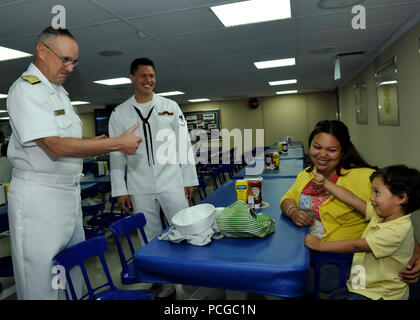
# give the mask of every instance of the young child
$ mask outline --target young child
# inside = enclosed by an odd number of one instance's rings
[[[420,172],[415,169],[411,169],[403,165],[396,165],[381,169],[373,173],[370,178],[373,192],[369,202],[361,200],[348,190],[329,181],[320,174],[315,172],[314,185],[318,187],[323,187],[341,201],[353,207],[370,221],[361,238],[356,240],[347,240],[331,242],[324,242],[309,233],[305,238],[305,245],[314,250],[341,253],[354,253],[350,279],[347,282],[347,287],[330,294],[326,299],[360,299],[367,298],[371,299],[398,300],[408,299],[409,293],[408,285],[401,280],[398,276],[399,271],[405,268],[413,253],[414,247],[414,233],[409,214],[420,207]]]

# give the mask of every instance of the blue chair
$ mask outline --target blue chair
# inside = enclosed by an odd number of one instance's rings
[[[98,195],[99,191],[98,190],[98,184],[96,183],[89,183],[81,186],[81,199],[84,199],[93,197],[97,195]]]
[[[14,275],[13,270],[12,256],[5,256],[0,258],[0,277],[10,277]],[[0,215],[0,232],[1,232],[9,230],[9,227],[8,216],[7,212],[2,212]],[[0,292],[2,291],[2,287],[0,282]]]
[[[153,300],[155,297],[155,293],[150,290],[123,290],[117,289],[113,283],[104,255],[108,248],[105,237],[95,237],[65,249],[56,256],[53,260],[56,265],[64,266],[65,270],[68,289],[65,289],[66,297],[70,301],[69,290],[73,300]],[[93,257],[97,257],[99,258],[105,273],[107,280],[105,283],[93,288],[89,278],[84,264],[85,260]],[[88,292],[79,298],[77,297],[70,274],[71,269],[76,266],[80,267]]]
[[[144,231],[144,227],[146,223],[146,220],[143,213],[138,213],[133,215],[132,215],[114,222],[110,227],[110,229],[114,236],[116,243],[122,267],[121,276],[121,280],[123,284],[130,284],[137,283],[136,274],[133,255],[134,255],[135,251],[130,234],[130,232],[136,229],[140,231],[142,237],[145,244],[149,243],[148,242],[146,235]],[[125,236],[129,245],[131,255],[127,258],[124,253],[122,245],[120,239],[123,236]]]
[[[417,283],[409,284],[410,293],[409,300],[415,301],[420,300],[420,279]]]
[[[89,239],[93,237],[102,236],[106,233],[104,227],[95,225],[89,225],[89,221],[99,214],[103,213],[105,208],[105,198],[102,198],[101,202],[96,203],[87,205],[82,205],[82,209],[83,217],[93,216],[92,217],[88,222],[88,225],[84,225],[85,237],[87,239]]]
[[[111,203],[111,207],[109,212],[105,212],[103,208],[99,213],[95,215],[88,221],[88,225],[93,226],[107,228],[113,223],[118,220],[128,216],[129,215],[128,213],[124,213],[122,210],[118,213],[114,213],[115,205],[117,202],[117,198],[115,197],[109,196],[109,202]],[[104,207],[105,209],[105,204]]]
[[[204,176],[200,175],[198,175],[198,179],[199,183],[198,188],[198,192],[201,200],[203,200],[206,196],[207,198],[206,187],[207,187]]]
[[[353,258],[353,254],[343,254],[323,252],[312,250],[310,252],[310,262],[314,269],[314,296],[316,300],[319,300],[320,286],[320,270],[322,265],[327,264],[335,264],[339,266],[339,288],[344,288],[346,284],[346,266],[352,263]]]

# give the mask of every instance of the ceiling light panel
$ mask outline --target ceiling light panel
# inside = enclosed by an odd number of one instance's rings
[[[292,84],[296,84],[297,82],[297,80],[295,79],[291,79],[289,80],[272,81],[269,82],[270,87],[271,86],[283,85]]]
[[[16,59],[28,57],[33,55],[32,54],[4,47],[0,46],[0,61],[3,61]]]
[[[278,67],[292,66],[296,64],[295,58],[285,58],[287,59],[282,59],[272,60],[266,61],[254,62],[254,65],[259,69],[275,68]]]
[[[291,18],[290,0],[248,0],[250,1],[245,1],[211,7],[210,9],[212,10],[225,27],[231,27],[240,25],[270,21]]]
[[[176,91],[173,91],[169,92],[157,93],[157,95],[164,96],[170,96],[181,95],[185,94],[184,92]]]
[[[106,85],[112,86],[113,85],[118,85],[131,83],[131,80],[128,78],[123,77],[121,78],[105,79],[103,80],[93,81],[94,83]]]
[[[279,91],[275,93],[278,95],[289,94],[293,94],[298,93],[298,90],[289,90],[285,91]]]

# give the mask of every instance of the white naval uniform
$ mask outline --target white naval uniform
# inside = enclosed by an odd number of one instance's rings
[[[53,160],[34,140],[51,136],[82,138],[82,124],[72,105],[64,88],[50,83],[34,64],[30,64],[27,71],[21,76],[29,75],[36,76],[41,81],[33,84],[20,78],[14,82],[8,93],[7,106],[12,128],[12,134],[8,149],[8,156],[14,168],[8,195],[8,210],[15,281],[18,299],[57,299],[59,295],[58,290],[54,289],[52,283],[56,274],[52,273],[52,258],[65,248],[84,240],[84,235],[80,196],[80,179],[82,168],[82,158],[61,157]],[[80,294],[81,284],[78,280],[77,286]]]
[[[111,115],[109,123],[109,133],[111,137],[119,136],[139,121],[140,125],[135,134],[143,139],[134,155],[129,155],[119,152],[111,152],[110,156],[111,168],[111,174],[112,196],[130,195],[134,213],[143,212],[147,222],[145,228],[146,235],[149,241],[162,231],[159,215],[161,207],[167,219],[171,224],[172,217],[179,211],[189,206],[185,197],[184,186],[196,186],[198,182],[192,149],[186,122],[181,110],[175,101],[154,94],[149,110],[141,110],[134,96],[115,108]],[[135,108],[139,110],[143,118],[146,118],[150,110],[149,127],[144,125]],[[124,178],[126,166],[127,168],[127,184]],[[169,129],[174,135],[164,135]],[[170,161],[165,161],[165,157],[172,157]],[[164,137],[159,141],[162,133]]]

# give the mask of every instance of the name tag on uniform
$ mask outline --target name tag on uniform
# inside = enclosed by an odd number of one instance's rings
[[[56,116],[65,115],[65,109],[61,109],[57,110],[54,110],[55,117]]]

